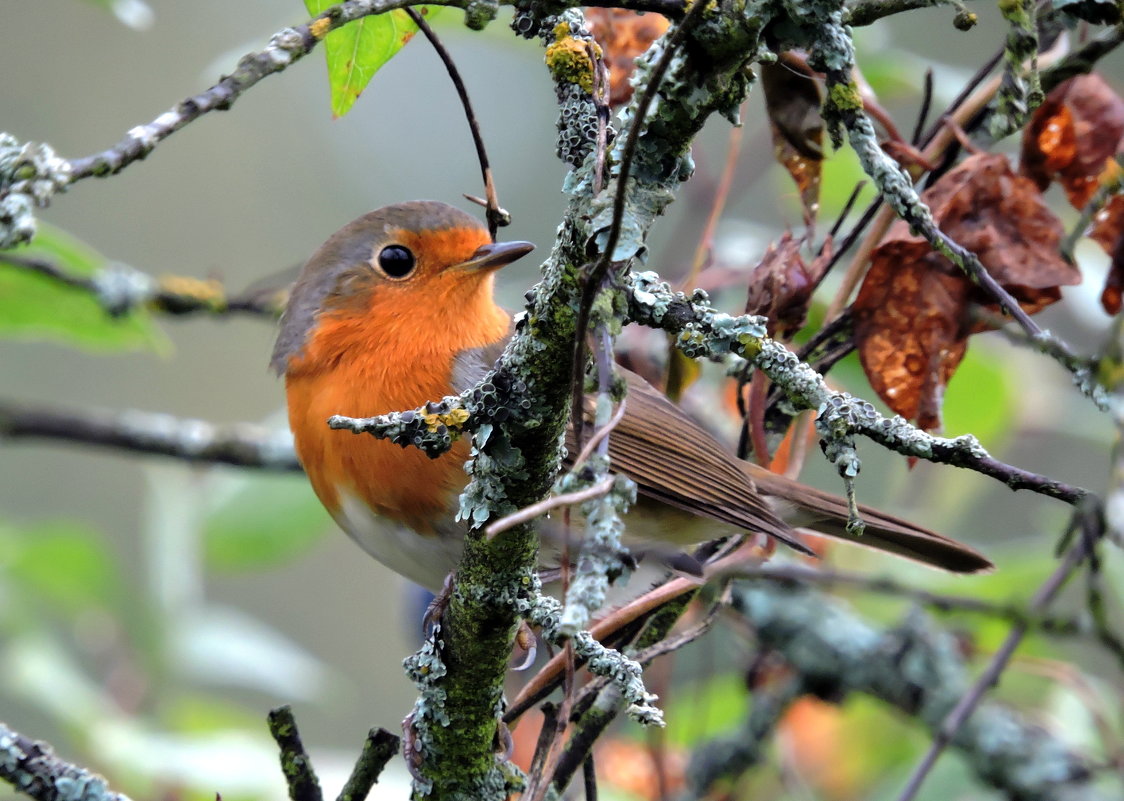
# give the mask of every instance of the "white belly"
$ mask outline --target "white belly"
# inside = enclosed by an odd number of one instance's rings
[[[351,494],[341,490],[339,510],[335,517],[337,524],[369,554],[388,568],[435,593],[441,590],[446,576],[456,568],[463,550],[463,536],[423,536],[374,514],[366,504]]]

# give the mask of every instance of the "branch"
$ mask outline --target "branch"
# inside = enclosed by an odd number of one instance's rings
[[[369,732],[363,746],[362,752],[336,801],[365,801],[369,793],[388,761],[398,753],[400,738],[381,728],[373,728]]]
[[[46,144],[21,143],[9,134],[0,134],[0,250],[30,240],[36,231],[31,208],[47,206],[54,194],[85,178],[113,175],[152,152],[161,141],[211,111],[228,110],[243,93],[268,76],[282,71],[309,53],[328,33],[356,19],[415,4],[415,0],[348,0],[328,9],[305,24],[277,31],[263,50],[243,56],[231,73],[205,91],[185,99],[150,122],[132,128],[118,144],[98,154],[71,160],[62,159]],[[473,8],[472,0],[433,0],[432,4]]]
[[[753,580],[735,583],[734,607],[754,629],[761,647],[779,653],[795,673],[793,688],[814,688],[816,695],[841,703],[849,693],[860,692],[882,700],[936,730],[970,685],[961,651],[953,637],[935,628],[925,616],[914,612],[896,629],[876,630],[840,604],[805,586]],[[982,780],[1013,798],[1085,801],[1103,798],[1094,786],[1091,761],[1009,707],[998,703],[984,703],[970,722],[957,733],[953,742]],[[760,759],[760,739],[772,729],[752,723],[751,729],[697,751],[687,774],[692,797],[700,797],[717,779],[739,773]],[[765,703],[787,705],[798,693],[789,691],[763,699]],[[770,709],[764,720],[776,722],[780,710]],[[755,694],[753,715],[757,714],[758,698]]]
[[[110,316],[121,316],[139,307],[143,307],[175,316],[203,313],[218,317],[239,313],[276,319],[283,310],[287,291],[284,287],[269,293],[248,292],[239,296],[229,297],[220,281],[202,280],[184,276],[165,276],[156,278],[122,263],[114,263],[87,276],[76,276],[63,270],[53,262],[0,252],[0,263],[48,277],[62,284],[91,293]]]
[[[56,757],[50,745],[44,742],[31,740],[0,723],[0,778],[9,783],[17,790],[39,801],[130,801],[129,797],[109,789],[105,778]]]
[[[690,297],[673,291],[652,272],[632,275],[629,286],[629,316],[635,322],[676,334],[676,343],[688,356],[724,360],[732,353],[748,360],[782,388],[792,404],[798,408],[818,410],[817,426],[827,445],[828,454],[837,453],[837,468],[858,473],[857,457],[849,438],[857,433],[903,455],[970,469],[1004,482],[1011,490],[1026,489],[1076,505],[1089,495],[1089,491],[1003,463],[987,453],[974,436],[966,435],[951,439],[930,435],[899,417],[887,418],[878,413],[872,404],[845,393],[830,391],[822,376],[786,348],[765,335],[764,318],[745,316],[735,317],[714,311],[705,293],[697,291]]]
[[[960,733],[966,728],[988,690],[997,684],[1001,675],[1029,628],[1026,623],[1020,622],[1013,625],[1008,635],[981,675],[962,696],[936,729],[929,749],[911,776],[898,801],[909,801],[913,799],[944,749],[957,740]],[[1095,543],[1103,534],[1100,511],[1098,507],[1091,510],[1079,510],[1074,517],[1074,526],[1086,529],[1092,519],[1096,520],[1097,531],[1082,530],[1076,545],[1070,549],[1056,569],[1034,594],[1028,610],[1031,615],[1040,614],[1056,596],[1077,567],[1092,557]]]
[[[958,30],[966,31],[974,27],[979,17],[958,0],[856,0],[847,5],[843,17],[845,23],[854,27],[860,27],[872,24],[882,18],[904,12],[943,5],[951,5],[956,11],[953,24]]]
[[[289,788],[290,801],[324,801],[319,782],[299,735],[291,707],[286,705],[272,710],[268,716],[269,729],[280,750],[280,764]]]
[[[295,457],[291,433],[248,424],[220,426],[203,421],[132,410],[113,412],[52,410],[0,400],[0,439],[42,439],[85,444],[175,458],[194,463],[210,463],[284,471],[300,472],[301,466]]]

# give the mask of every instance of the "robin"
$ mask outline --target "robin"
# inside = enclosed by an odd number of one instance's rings
[[[306,263],[292,291],[272,356],[272,366],[285,377],[289,416],[298,456],[316,493],[341,528],[384,565],[433,591],[458,564],[467,524],[453,520],[466,480],[467,443],[462,439],[436,460],[417,450],[327,427],[326,420],[334,414],[363,417],[410,409],[471,387],[490,369],[512,332],[512,317],[493,300],[494,272],[533,250],[527,242],[492,242],[487,229],[471,215],[440,202],[420,201],[389,205],[360,217],[333,234]],[[609,437],[612,467],[636,481],[641,502],[625,520],[630,540],[683,546],[738,532],[761,532],[803,549],[794,527],[807,527],[954,572],[977,572],[993,565],[971,547],[873,509],[861,508],[867,530],[859,537],[846,534],[847,506],[844,500],[738,459],[641,377],[626,372],[628,394],[625,415]]]

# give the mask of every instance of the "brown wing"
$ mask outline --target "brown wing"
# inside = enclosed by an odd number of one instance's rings
[[[684,512],[743,530],[769,534],[804,554],[810,551],[797,537],[792,527],[810,527],[823,534],[892,553],[954,572],[976,572],[994,567],[986,557],[966,545],[867,506],[859,506],[867,529],[858,537],[845,532],[848,511],[845,499],[800,483],[735,458],[725,446],[638,375],[621,368],[629,389],[625,415],[610,437],[610,455],[614,469],[635,480],[640,495]],[[492,366],[506,344],[506,338],[493,345],[461,353],[455,365],[455,386],[462,388],[472,385]],[[572,460],[577,453],[571,429],[567,431],[567,446]]]
[[[752,480],[726,448],[663,395],[636,374],[622,369],[628,385],[625,415],[609,437],[609,453],[613,468],[636,481],[640,495],[695,515],[713,520],[743,530],[768,533],[805,554],[810,552],[758,492]],[[567,431],[567,446],[572,459],[576,449],[571,431]]]

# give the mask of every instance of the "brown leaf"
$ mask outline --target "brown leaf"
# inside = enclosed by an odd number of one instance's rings
[[[969,335],[988,327],[974,319],[972,304],[998,312],[998,304],[920,237],[910,235],[907,224],[898,221],[872,255],[871,266],[853,306],[856,344],[872,387],[894,411],[928,429],[939,427],[942,391],[964,355]],[[1014,174],[1004,156],[983,153],[970,156],[922,195],[942,231],[976,254],[985,268],[1031,314],[1060,298],[1059,286],[1079,283],[1081,274],[1057,252],[1064,229],[1045,205],[1033,180]]]
[[[1118,151],[1124,134],[1124,100],[1097,74],[1077,76],[1058,85],[1035,112],[1024,132],[1020,168],[1021,173],[1033,179],[1041,191],[1056,179],[1062,184],[1072,205],[1077,208],[1084,208],[1096,190],[1098,177]]]
[[[629,80],[633,71],[635,58],[647,50],[652,43],[667,30],[669,23],[665,17],[654,13],[641,14],[637,12],[615,8],[587,8],[584,13],[594,38],[602,48],[610,76],[609,102],[611,107],[616,108],[628,102],[633,92]]]
[[[1109,315],[1117,315],[1124,304],[1124,226],[1124,195],[1114,195],[1105,205],[1094,218],[1090,236],[1112,257],[1101,298],[1102,306]]]
[[[779,332],[782,337],[789,337],[803,327],[811,297],[825,261],[821,256],[811,268],[805,264],[800,252],[801,241],[786,231],[778,242],[771,244],[751,273],[745,313],[767,316],[768,320],[768,331],[771,337]],[[830,248],[825,248],[824,252],[829,254]]]
[[[924,430],[939,428],[941,400],[944,388],[964,355],[966,344],[964,326],[967,301],[972,289],[970,282],[945,259],[932,251],[924,240],[900,239],[884,243],[872,254],[872,264],[853,307],[855,337],[861,361],[872,387],[894,412],[916,421]]]
[[[815,219],[818,207],[822,165],[824,125],[820,112],[822,101],[819,84],[805,60],[791,53],[782,53],[776,64],[761,64],[762,86],[774,144],[774,156],[783,165],[795,182],[800,194],[806,224],[810,225]]]

